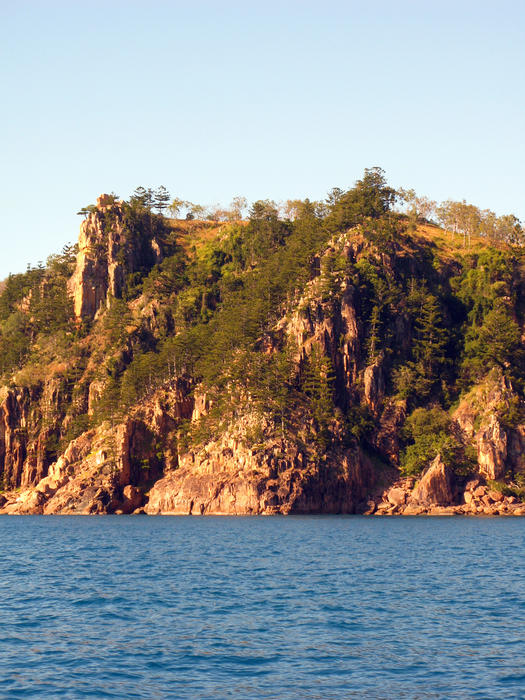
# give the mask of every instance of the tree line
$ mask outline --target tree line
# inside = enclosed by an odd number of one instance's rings
[[[164,216],[168,214],[177,219],[233,222],[256,218],[265,210],[281,220],[294,221],[301,217],[304,208],[312,208],[320,218],[327,217],[337,206],[341,199],[348,196],[354,189],[346,191],[336,187],[329,192],[325,200],[291,199],[279,202],[270,199],[258,200],[250,205],[244,196],[235,196],[228,206],[199,204],[177,197],[172,197],[167,188],[163,185],[156,188],[138,186],[127,201],[131,206],[153,211]],[[482,237],[493,243],[503,243],[522,246],[525,242],[525,231],[519,218],[513,214],[497,215],[491,209],[482,209],[465,201],[447,200],[440,203],[425,196],[417,194],[414,189],[388,187],[388,207],[398,204],[398,210],[406,214],[413,227],[422,222],[436,223],[452,233],[462,235],[465,246],[470,245],[473,238]],[[377,186],[384,178],[384,171],[377,167],[364,170],[370,185]],[[95,204],[80,208],[78,214],[86,216],[96,209]],[[338,226],[351,225],[348,221],[337,221]],[[365,201],[354,204],[362,209]],[[112,194],[116,202],[119,196]]]
[[[477,237],[485,238],[491,242],[502,242],[511,245],[518,245],[522,246],[525,242],[525,231],[518,217],[513,214],[498,216],[490,209],[483,209],[463,201],[447,200],[439,203],[424,196],[420,196],[412,189],[398,189],[398,196],[413,223],[423,220],[438,223],[444,228],[452,232],[463,236],[465,246],[470,245],[472,238]]]

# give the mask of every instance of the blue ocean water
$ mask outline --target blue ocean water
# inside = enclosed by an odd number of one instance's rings
[[[525,519],[322,517],[218,518],[116,516],[96,517],[1,517],[0,522],[1,563],[0,584],[0,698],[272,698],[285,699],[370,698],[525,698]]]

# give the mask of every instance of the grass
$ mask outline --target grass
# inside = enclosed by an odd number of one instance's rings
[[[219,237],[232,223],[237,224],[246,225],[248,221],[228,222],[224,222],[203,220],[167,219],[167,223],[176,234],[177,242],[182,246],[186,253],[191,259],[201,247]]]

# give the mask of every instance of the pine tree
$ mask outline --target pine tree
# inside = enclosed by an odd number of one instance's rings
[[[380,333],[380,328],[381,324],[380,317],[380,310],[378,305],[374,305],[370,319],[370,328],[368,340],[368,362],[371,363],[375,360],[379,350],[380,350],[380,342],[381,338]]]
[[[170,195],[167,189],[162,185],[157,188],[154,194],[154,206],[157,210],[159,214],[163,214],[164,210],[169,206],[170,202]]]
[[[138,186],[135,190],[130,198],[130,204],[141,207],[147,207],[148,191],[142,186]]]
[[[333,417],[334,409],[334,388],[335,374],[331,360],[316,346],[313,346],[305,368],[303,383],[303,389],[309,400],[314,426],[314,432],[313,439],[320,448],[324,449],[330,443],[330,434],[329,427]]]
[[[147,188],[145,198],[145,206],[148,210],[152,209],[155,203],[155,193],[153,189],[151,188]]]

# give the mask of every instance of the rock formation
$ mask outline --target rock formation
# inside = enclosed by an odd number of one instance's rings
[[[503,480],[525,473],[525,428],[521,398],[503,372],[495,369],[463,395],[451,418],[454,434],[462,446],[476,449],[471,472],[452,469],[444,452],[427,460],[420,478],[401,476],[404,423],[417,403],[394,388],[393,374],[399,366],[414,367],[409,345],[416,330],[407,312],[389,319],[392,348],[377,349],[370,339],[373,284],[409,274],[412,281],[419,275],[412,241],[404,247],[390,239],[377,248],[362,228],[337,234],[308,262],[309,278],[302,289],[291,292],[253,345],[267,358],[291,346],[291,388],[301,395],[278,431],[247,389],[237,390],[228,423],[221,415],[201,438],[198,428],[215,412],[219,394],[206,385],[194,361],[186,361],[183,348],[162,344],[201,318],[204,330],[193,338],[199,360],[203,335],[210,330],[206,283],[215,288],[217,309],[230,289],[244,283],[231,272],[223,289],[216,281],[215,257],[189,270],[197,281],[179,304],[176,276],[162,278],[163,301],[154,295],[160,263],[172,254],[175,245],[163,220],[104,194],[81,226],[76,266],[68,284],[75,317],[62,341],[75,349],[75,356],[18,378],[15,370],[0,390],[0,467],[5,491],[0,496],[0,513],[84,514],[117,513],[178,514],[372,513],[377,515],[520,514],[524,505]],[[333,413],[324,423],[313,415],[303,372],[318,354],[326,360],[323,385]],[[117,298],[129,314],[116,334],[104,326],[105,312]],[[121,410],[122,387],[140,391],[140,381],[147,385],[134,405]],[[138,283],[135,298],[128,300],[133,279],[144,280],[153,268],[148,295]],[[31,314],[32,297],[28,293],[18,304],[18,312]],[[140,371],[145,357],[150,375],[163,370],[161,382]],[[239,375],[231,373],[220,386],[226,392]],[[112,390],[113,411],[99,409]],[[448,283],[449,267],[434,272]],[[336,258],[340,267],[332,273],[327,262]],[[237,353],[237,338],[232,337],[228,352]],[[162,350],[169,369],[156,364]],[[232,265],[231,248],[222,256]]]
[[[450,505],[453,501],[452,475],[451,471],[444,463],[440,455],[437,455],[433,462],[416,485],[411,495],[411,501],[426,505]]]
[[[73,298],[75,315],[79,319],[93,319],[99,310],[109,303],[112,298],[121,298],[125,284],[126,276],[144,267],[149,267],[162,260],[164,253],[163,242],[150,231],[144,232],[146,246],[138,244],[131,234],[126,219],[126,208],[122,202],[116,201],[109,195],[101,195],[97,200],[97,206],[81,224],[76,268],[69,284],[69,290]]]

